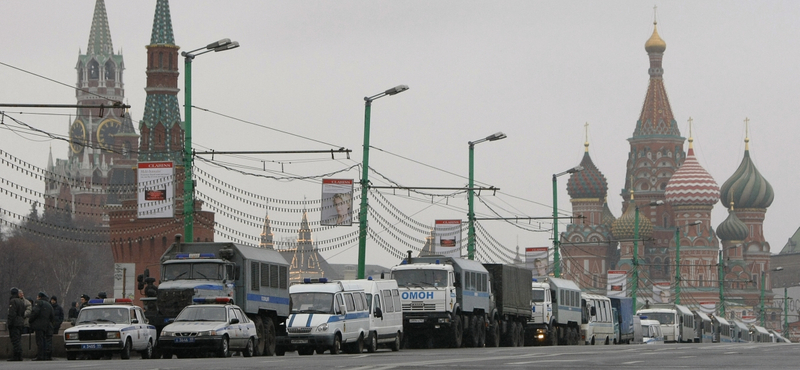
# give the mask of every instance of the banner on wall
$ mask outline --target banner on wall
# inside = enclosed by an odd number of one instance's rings
[[[173,218],[174,214],[175,174],[173,162],[138,162],[137,184],[138,186],[137,194],[138,206],[137,217],[141,219],[156,218]]]
[[[627,271],[619,270],[609,270],[607,273],[607,297],[627,297]]]
[[[434,235],[435,233],[435,253],[441,255],[451,257],[460,257],[461,253],[461,227],[462,221],[460,220],[435,220]]]
[[[352,226],[353,211],[353,195],[354,179],[322,179],[322,204],[320,225],[325,226]]]
[[[527,247],[525,250],[526,266],[533,271],[533,276],[548,276],[550,271],[551,271],[549,259],[549,247]]]

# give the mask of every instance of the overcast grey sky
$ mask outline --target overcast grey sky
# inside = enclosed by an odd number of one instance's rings
[[[371,144],[381,150],[371,150],[370,166],[403,186],[465,187],[468,170],[468,142],[502,130],[509,138],[481,144],[475,147],[475,176],[481,185],[500,187],[502,195],[481,197],[503,216],[548,217],[552,212],[551,175],[577,165],[583,156],[584,123],[589,122],[590,154],[609,182],[609,207],[619,217],[629,143],[647,89],[649,61],[643,45],[653,31],[653,5],[658,5],[658,30],[667,47],[663,60],[665,86],[683,137],[688,135],[688,118],[692,116],[697,159],[721,186],[740,164],[744,152],[745,116],[750,118],[751,157],[775,190],[775,201],[766,213],[765,236],[776,254],[798,227],[798,167],[793,149],[797,146],[800,93],[799,50],[792,44],[800,35],[800,1],[780,1],[221,1],[171,0],[170,5],[176,44],[185,52],[225,37],[241,42],[238,50],[202,55],[193,62],[193,105],[262,125],[252,125],[197,110],[193,113],[194,143],[197,150],[287,150],[352,148],[351,159],[320,156],[261,156],[260,160],[283,162],[263,164],[268,169],[308,177],[338,170],[361,162],[365,97],[399,84],[411,86],[408,92],[375,101],[372,111]],[[5,35],[1,62],[74,86],[79,50],[85,53],[95,1],[7,0],[0,3]],[[105,0],[114,49],[124,55],[126,96],[135,122],[143,117],[146,46],[149,42],[156,1]],[[70,88],[0,65],[0,103],[75,104],[75,94]],[[244,176],[199,165],[240,188],[287,200],[319,199],[320,181],[273,181]],[[400,192],[386,197],[406,215],[432,227],[434,219],[466,219],[466,198],[409,200]],[[67,158],[67,143],[1,130],[0,149],[44,168],[50,146],[56,158]],[[534,232],[499,221],[480,222],[506,248],[551,245],[551,232]],[[43,130],[67,135],[68,116],[14,115]],[[332,262],[355,262],[356,246],[322,252]],[[398,260],[371,244],[366,262],[391,266]],[[3,167],[2,174],[41,192],[43,183]],[[31,206],[0,194],[0,205],[24,215]],[[319,232],[313,238],[322,241],[355,231],[357,226]],[[565,176],[559,180],[559,209],[570,211]],[[250,235],[261,232],[218,215],[217,221]],[[272,221],[298,222],[299,213],[270,212]],[[725,219],[726,209],[718,203],[711,218],[714,229]],[[476,201],[477,217],[495,216],[483,203]],[[336,177],[358,179],[361,173],[355,169]],[[315,140],[306,140],[264,128],[265,126]],[[374,185],[388,185],[374,173],[370,178]],[[263,217],[263,210],[245,210],[253,216]],[[263,163],[250,160],[254,173]],[[276,232],[276,239],[297,234]],[[553,226],[545,220],[540,229],[549,230]],[[178,86],[183,89],[183,66]]]

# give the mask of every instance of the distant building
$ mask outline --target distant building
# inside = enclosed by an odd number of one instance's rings
[[[567,186],[572,205],[573,221],[561,235],[561,247],[564,276],[574,280],[585,290],[605,292],[608,270],[632,271],[634,267],[634,235],[636,239],[640,305],[666,286],[674,302],[675,287],[680,283],[680,302],[714,315],[720,308],[719,283],[719,256],[722,249],[724,273],[724,293],[726,305],[738,310],[726,310],[729,314],[749,316],[760,307],[761,273],[767,274],[765,304],[770,307],[773,301],[772,282],[770,271],[770,247],[763,234],[764,216],[774,197],[772,187],[758,171],[750,156],[748,136],[743,158],[738,169],[720,186],[699,163],[694,152],[690,126],[688,153],[684,151],[685,138],[681,136],[664,87],[662,60],[667,46],[654,27],[653,33],[644,45],[650,62],[648,71],[650,78],[642,109],[629,141],[630,150],[624,187],[621,191],[623,215],[615,219],[606,202],[608,191],[606,178],[593,162],[589,154],[588,134],[581,164],[585,170],[571,174]],[[729,216],[715,230],[710,216],[715,204],[720,201],[729,211]],[[676,234],[680,248],[679,267],[676,261]],[[778,326],[777,320],[767,324],[771,328]],[[634,229],[638,206],[638,230]],[[791,239],[787,246],[796,245]]]

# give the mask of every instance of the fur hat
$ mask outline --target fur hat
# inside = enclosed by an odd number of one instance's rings
[[[14,287],[12,287],[10,291],[10,294],[13,296],[18,296],[19,292],[18,288]]]
[[[88,302],[90,299],[90,297],[86,294],[82,294],[80,298],[82,298]]]
[[[43,292],[39,292],[37,296],[38,298],[42,298],[46,299],[49,297]]]
[[[50,300],[55,301],[57,302],[57,298],[54,294],[54,296],[52,296],[51,295]]]
[[[98,298],[102,299],[106,299],[107,297],[107,293],[103,291],[102,291],[98,293]]]

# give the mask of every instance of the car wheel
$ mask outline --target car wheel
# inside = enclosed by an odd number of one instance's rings
[[[131,349],[132,345],[131,340],[129,337],[127,340],[126,338],[125,344],[121,352],[120,353],[121,359],[129,359],[131,354]]]
[[[390,348],[393,351],[399,351],[401,346],[401,339],[399,331],[398,333],[396,333],[394,341],[391,343]]]
[[[220,357],[224,358],[226,357],[230,357],[229,338],[226,336],[224,336],[221,343],[220,348],[217,354],[219,358]]]
[[[336,355],[340,353],[342,344],[341,342],[341,338],[340,334],[337,333],[334,338],[333,344],[331,345],[330,350],[330,351],[332,355]]]
[[[367,352],[370,353],[374,353],[376,352],[378,347],[377,334],[376,332],[371,332],[367,340]]]
[[[254,342],[254,338],[249,338],[248,342],[246,347],[242,353],[243,357],[252,357],[254,354],[255,349]]]
[[[153,341],[148,341],[147,347],[142,351],[140,352],[142,360],[143,359],[149,359],[153,358],[153,354],[154,348],[152,342]]]

